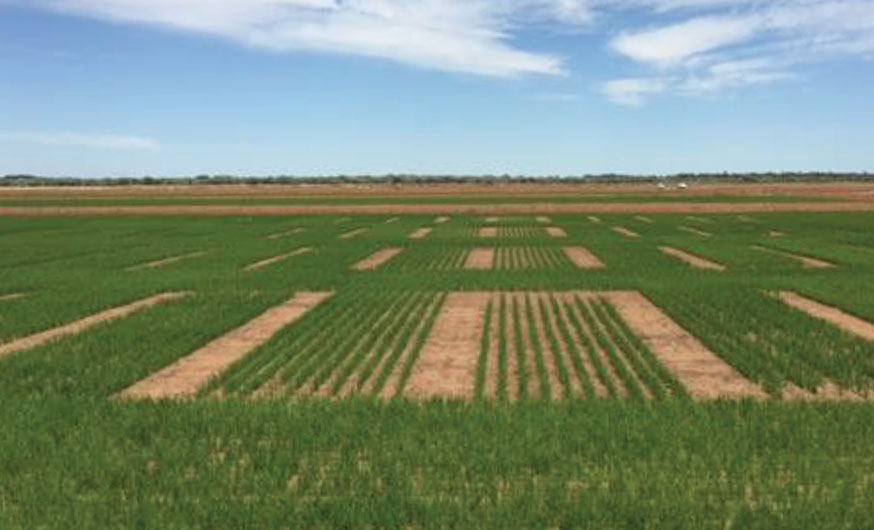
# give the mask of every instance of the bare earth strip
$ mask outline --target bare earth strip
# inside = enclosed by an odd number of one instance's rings
[[[779,292],[779,297],[784,303],[813,317],[824,320],[845,331],[870,341],[874,342],[874,324],[844,312],[837,308],[825,305],[792,292]]]
[[[721,272],[725,270],[725,266],[676,248],[663,246],[658,249],[663,253],[678,259],[696,268],[719,271]]]
[[[546,230],[549,235],[554,238],[558,238],[567,237],[567,233],[563,228],[559,227],[547,227]]]
[[[771,237],[784,237],[787,235],[783,232],[775,230],[772,230],[767,234]]]
[[[710,219],[693,216],[687,216],[686,218],[691,221],[700,223],[709,224],[713,224],[713,221]]]
[[[495,248],[474,248],[468,255],[464,267],[465,269],[478,270],[490,270],[494,267],[495,255]]]
[[[305,247],[296,250],[290,253],[269,258],[249,265],[244,268],[245,271],[250,271],[257,270],[270,265],[283,261],[292,257],[312,252],[312,248]]]
[[[297,228],[282,232],[271,234],[266,237],[269,239],[277,239],[288,236],[301,232],[305,229],[301,228]]]
[[[480,228],[478,232],[478,237],[487,237],[492,238],[497,237],[498,231],[497,227],[486,227],[484,228]]]
[[[644,216],[635,216],[634,219],[635,219],[642,222],[649,223],[651,223],[650,224],[654,222],[652,219]]]
[[[18,339],[0,346],[0,358],[23,351],[29,350],[64,337],[78,334],[100,324],[126,317],[136,312],[161,304],[181,299],[192,294],[188,292],[171,292],[157,295],[95,314],[71,323]]]
[[[565,247],[563,250],[568,259],[577,267],[581,269],[597,269],[604,268],[605,264],[596,256],[587,249],[582,247]]]
[[[12,294],[0,295],[0,302],[10,301],[22,298],[28,295],[26,294],[28,293],[10,293]]]
[[[480,351],[481,337],[484,327],[485,309],[492,294],[474,291],[473,293],[452,293],[448,295],[413,370],[406,388],[406,394],[412,397],[421,399],[438,398],[457,398],[469,400],[473,397],[476,369]]]
[[[412,239],[422,239],[428,236],[432,232],[433,228],[421,228],[408,235]]]
[[[626,228],[619,226],[615,226],[611,228],[613,231],[622,235],[629,238],[639,238],[640,236],[639,234]]]
[[[551,223],[552,222],[549,216],[538,216],[536,220],[537,220],[538,223],[547,224]]]
[[[487,223],[496,223],[499,221],[499,217],[488,217],[490,218],[486,218],[485,221]]]
[[[434,220],[434,224],[441,224],[446,222],[450,220],[450,218],[445,216],[440,216],[442,217],[439,217]]]
[[[595,224],[599,224],[601,223],[601,219],[595,216],[588,216],[589,221]]]
[[[799,255],[766,247],[756,246],[752,246],[753,249],[764,252],[796,260],[800,262],[804,268],[815,268],[819,269],[828,268],[832,268],[837,266],[833,263],[822,260]]]
[[[197,258],[206,255],[209,251],[200,251],[183,255],[175,256],[149,262],[126,268],[125,271],[134,271],[146,269],[156,268],[172,264],[183,260]]]
[[[118,395],[125,399],[158,399],[191,397],[212,378],[220,374],[232,364],[241,359],[261,345],[265,343],[280,330],[298,319],[311,309],[331,296],[331,292],[299,292],[283,304],[271,309],[240,327],[215,340],[198,350],[126,389]]]
[[[355,270],[361,271],[368,270],[375,270],[403,251],[403,248],[387,248],[377,252],[365,259],[359,262],[352,267]]]
[[[367,229],[365,228],[361,228],[343,234],[339,237],[342,239],[350,239],[367,231]]]
[[[683,226],[679,226],[678,229],[685,232],[697,235],[704,237],[710,237],[714,235],[711,233],[696,229],[691,227]]]
[[[652,351],[677,377],[693,397],[704,399],[756,397],[764,399],[765,393],[758,386],[746,379],[727,363],[710,351],[694,337],[685,331],[639,292],[612,292],[603,294],[616,308],[630,327]]]
[[[398,217],[393,217],[385,221],[386,224],[388,224],[396,222],[401,218]]]

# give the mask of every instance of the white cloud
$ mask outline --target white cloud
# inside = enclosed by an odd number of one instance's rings
[[[629,78],[612,80],[605,83],[601,86],[602,91],[611,102],[621,105],[635,107],[639,107],[651,97],[665,92],[669,86],[669,81],[665,79],[651,78]]]
[[[81,148],[114,150],[130,150],[147,151],[160,149],[160,143],[152,138],[126,135],[65,132],[9,132],[0,134],[0,138],[9,141],[43,145]]]

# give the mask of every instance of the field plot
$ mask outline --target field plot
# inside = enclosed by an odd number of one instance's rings
[[[559,249],[550,247],[535,247],[501,247],[496,250],[496,255],[494,263],[494,268],[501,270],[553,269],[559,268],[565,265],[566,261]]]

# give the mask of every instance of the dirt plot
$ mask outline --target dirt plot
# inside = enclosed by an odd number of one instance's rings
[[[587,249],[583,247],[564,247],[563,251],[569,260],[577,267],[583,269],[597,269],[604,268],[605,264],[600,259]]]
[[[779,298],[786,304],[811,316],[828,322],[847,332],[858,336],[870,341],[874,341],[874,324],[844,312],[837,308],[826,305],[792,292],[785,291],[778,293]]]
[[[478,230],[478,237],[485,237],[492,238],[497,237],[498,233],[498,227],[485,227]]]
[[[434,224],[442,224],[449,221],[450,219],[451,218],[444,216],[440,216],[442,217],[438,217],[434,220]]]
[[[643,216],[635,216],[634,219],[635,219],[642,222],[651,224],[655,222],[651,219],[651,218]]]
[[[819,259],[800,255],[784,251],[762,246],[752,246],[753,249],[759,251],[768,253],[795,260],[802,264],[803,268],[814,269],[834,268],[836,265],[833,263]]]
[[[554,227],[547,227],[546,230],[549,236],[556,238],[560,238],[567,237],[566,231],[562,228],[553,226]]]
[[[550,217],[546,216],[538,216],[536,219],[538,223],[547,224],[551,223],[552,222]]]
[[[702,399],[757,397],[763,399],[766,395],[762,389],[745,378],[719,357],[710,351],[694,337],[685,331],[640,293],[634,292],[615,292],[610,294],[610,299],[632,329],[673,373],[679,378],[691,396]]]
[[[374,270],[378,268],[402,252],[403,248],[386,248],[377,252],[365,259],[355,264],[352,268],[359,271]]]
[[[772,230],[768,232],[769,237],[777,237],[777,238],[786,236],[786,233],[785,233],[781,231]]]
[[[595,224],[599,224],[602,222],[600,218],[595,216],[588,216],[588,220],[593,223]]]
[[[474,373],[476,369],[480,350],[480,342],[484,327],[485,311],[491,295],[487,293],[471,292],[473,293],[452,293],[448,295],[415,365],[405,390],[406,395],[418,399],[441,398],[451,398],[472,399],[474,392]]]
[[[126,268],[125,271],[134,271],[146,269],[158,268],[185,260],[200,257],[208,254],[210,251],[199,251],[192,253],[156,260]]]
[[[557,249],[550,247],[502,247],[496,250],[495,263],[495,268],[501,270],[557,269],[562,265],[562,260]]]
[[[189,292],[170,292],[153,296],[125,305],[106,310],[71,323],[11,341],[5,344],[0,345],[0,358],[16,353],[32,349],[67,336],[76,335],[98,325],[127,317],[136,312],[150,308],[157,305],[182,299],[193,294]]]
[[[11,294],[0,295],[0,302],[10,301],[20,299],[29,295],[26,293],[9,293]]]
[[[392,217],[385,221],[386,224],[389,224],[397,222],[400,218],[401,217]]]
[[[619,226],[615,226],[610,228],[615,232],[629,238],[640,238],[640,234],[626,228]]]
[[[489,217],[485,219],[486,224],[487,223],[496,223],[501,219],[498,217]]]
[[[250,264],[243,269],[246,271],[252,271],[260,269],[277,263],[299,255],[308,254],[314,250],[308,246],[303,248],[297,249],[289,253],[272,257]]]
[[[696,268],[720,271],[721,272],[727,268],[724,265],[711,261],[701,257],[676,248],[670,247],[662,246],[658,249],[663,253],[678,259]]]
[[[360,228],[343,234],[338,237],[341,239],[350,239],[355,237],[367,231],[369,229],[364,228]]]
[[[685,226],[678,226],[679,230],[692,234],[704,237],[711,237],[714,235],[711,233],[694,228]]]
[[[413,232],[409,236],[409,238],[414,239],[422,239],[428,236],[432,232],[432,228],[427,227],[425,228],[421,228]]]
[[[230,366],[267,341],[282,329],[298,319],[314,307],[334,294],[327,292],[300,292],[283,304],[269,310],[246,324],[215,340],[200,349],[126,389],[119,394],[120,399],[158,399],[191,397],[212,378],[222,373]]]
[[[489,270],[494,267],[495,257],[495,248],[474,248],[468,255],[465,262],[464,268],[472,270]]]
[[[269,239],[277,239],[303,232],[305,228],[296,228],[287,231],[271,234],[266,237]]]

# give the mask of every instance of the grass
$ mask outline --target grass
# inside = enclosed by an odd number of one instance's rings
[[[481,527],[592,527],[778,528],[869,527],[874,500],[874,405],[866,403],[695,402],[608,302],[516,297],[519,292],[638,290],[735,368],[776,396],[787,383],[813,391],[826,380],[848,389],[874,389],[874,346],[785,306],[766,293],[789,289],[874,322],[874,238],[870,230],[874,214],[756,214],[751,223],[730,215],[700,215],[714,222],[700,225],[681,215],[650,215],[652,224],[615,214],[594,225],[583,216],[551,216],[569,237],[550,239],[533,217],[501,219],[506,237],[484,240],[474,236],[483,219],[458,216],[434,226],[432,216],[356,216],[335,225],[341,217],[0,219],[0,294],[26,292],[29,296],[0,302],[0,343],[161,292],[192,291],[197,294],[0,361],[0,528]],[[488,387],[485,359],[496,359],[495,400],[419,403],[371,398],[393,384],[403,390],[446,293],[462,290],[503,292],[488,307],[475,384],[477,397]],[[119,403],[112,395],[303,290],[336,293],[210,384],[201,399],[184,403]],[[724,273],[694,270],[658,252],[660,245],[680,247],[727,265]],[[508,265],[491,271],[462,270],[468,250],[483,245],[496,248]],[[835,269],[809,271],[793,261],[751,250],[751,245],[766,245],[835,262]],[[604,270],[582,271],[571,266],[559,248],[584,245],[606,263]],[[387,246],[405,250],[376,271],[349,271],[353,264]],[[206,249],[210,254],[155,269],[124,271],[127,266]],[[364,395],[336,401],[301,399],[299,391],[319,386],[336,395],[351,387]],[[246,264],[308,246],[315,252],[246,273]],[[598,384],[616,399],[556,399],[576,384],[590,398]],[[279,399],[252,400],[259,387],[280,377]],[[630,227],[643,236],[633,241],[609,230],[614,224]],[[679,225],[702,227],[715,236],[703,238],[676,230]],[[426,225],[435,227],[428,239],[410,240],[407,234]],[[634,399],[621,399],[610,366]],[[369,230],[348,241],[336,237],[359,227]],[[227,401],[205,398],[216,389],[228,393]],[[273,240],[266,236],[300,227],[305,229]],[[514,358],[519,377],[508,375]]]

